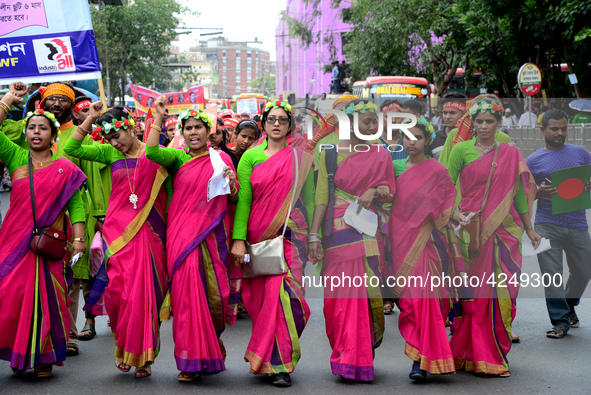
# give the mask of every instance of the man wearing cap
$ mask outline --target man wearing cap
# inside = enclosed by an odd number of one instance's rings
[[[442,119],[443,123],[441,128],[436,133],[435,137],[425,152],[425,154],[430,156],[438,160],[446,140],[451,130],[455,128],[458,121],[464,114],[466,110],[466,96],[458,92],[451,92],[445,94],[443,98]]]
[[[504,115],[502,119],[502,127],[512,127],[517,126],[518,122],[516,116],[512,114],[512,112],[510,108],[506,108],[505,111]]]
[[[72,85],[63,83],[54,83],[39,89],[40,98],[39,107],[54,114],[60,126],[58,133],[57,143],[54,147],[57,156],[66,158],[79,167],[87,176],[86,186],[88,190],[82,194],[87,216],[84,240],[86,244],[87,250],[83,257],[73,266],[74,276],[74,281],[70,291],[72,302],[70,309],[72,323],[67,348],[67,356],[73,356],[78,354],[78,333],[76,325],[79,297],[79,291],[82,280],[90,279],[89,255],[91,243],[97,221],[103,220],[106,214],[111,182],[109,169],[105,170],[108,175],[106,180],[102,180],[101,173],[105,173],[104,165],[94,162],[85,161],[65,154],[64,147],[68,140],[77,129],[72,119],[73,115],[76,119],[84,117],[82,110],[91,104],[82,100],[76,101],[76,94]],[[7,137],[18,144],[28,149],[23,132],[25,121],[4,120],[1,127]],[[20,96],[26,94],[29,87],[20,81],[10,85],[10,90]],[[96,334],[94,324],[83,327],[87,340],[92,338]],[[95,144],[89,134],[83,141],[82,145],[90,145]],[[29,101],[34,103],[34,95]]]

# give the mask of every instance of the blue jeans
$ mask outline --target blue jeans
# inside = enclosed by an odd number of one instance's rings
[[[562,259],[564,251],[569,269],[569,274],[565,288],[562,284],[557,288],[554,283],[545,288],[545,294],[548,313],[553,326],[563,326],[567,332],[570,328],[569,315],[575,312],[575,308],[578,304],[591,278],[591,239],[587,230],[576,230],[549,223],[537,223],[534,228],[539,235],[550,240],[551,249],[537,255],[542,276],[547,273],[553,278],[554,274],[563,272],[563,263]]]

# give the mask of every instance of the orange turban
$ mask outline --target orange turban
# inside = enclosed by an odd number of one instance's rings
[[[41,100],[45,100],[48,97],[54,95],[62,95],[68,98],[73,105],[75,102],[75,94],[73,89],[66,84],[58,83],[53,83],[44,88],[40,88],[39,91],[41,94]]]

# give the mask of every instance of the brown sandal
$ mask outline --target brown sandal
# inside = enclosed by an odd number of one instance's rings
[[[151,376],[151,367],[148,365],[146,365],[142,367],[136,367],[136,369],[134,375],[135,378],[143,378]]]
[[[511,373],[508,369],[507,371],[498,375],[498,376],[503,378],[507,378],[511,376]]]
[[[118,369],[122,372],[126,373],[130,371],[131,368],[132,367],[124,363],[122,358],[116,358],[115,364]]]
[[[34,368],[36,378],[47,378],[51,376],[52,370],[52,365],[40,365],[40,366]]]
[[[383,305],[384,314],[386,315],[390,315],[393,314],[394,303],[391,301],[385,301]]]
[[[198,376],[198,374],[196,373],[184,372],[182,371],[177,375],[179,382],[189,382],[193,381],[194,378]]]

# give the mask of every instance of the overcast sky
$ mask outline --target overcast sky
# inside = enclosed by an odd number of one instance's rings
[[[223,36],[232,41],[254,41],[255,37],[263,43],[256,45],[270,52],[272,61],[276,59],[275,40],[275,31],[279,21],[279,13],[286,7],[286,0],[258,0],[249,2],[242,0],[216,0],[212,1],[200,0],[185,0],[184,4],[194,11],[199,11],[200,16],[183,16],[182,19],[188,27],[202,27],[223,28]],[[193,30],[191,34],[184,34],[179,36],[179,41],[172,43],[180,48],[181,52],[188,50],[196,41],[205,40],[218,36],[200,36],[201,33],[215,32],[211,30]],[[256,44],[248,44],[254,46]]]

